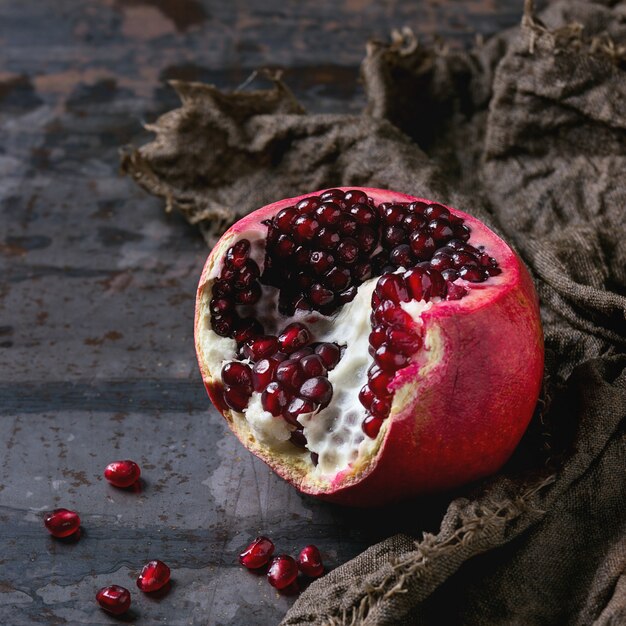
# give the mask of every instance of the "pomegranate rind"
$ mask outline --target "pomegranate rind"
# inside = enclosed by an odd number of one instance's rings
[[[489,254],[497,258],[502,273],[481,284],[472,284],[468,295],[460,300],[443,301],[421,313],[419,323],[423,324],[424,348],[416,360],[397,373],[393,383],[395,393],[390,415],[383,425],[368,456],[333,476],[321,476],[314,472],[310,460],[299,449],[274,451],[254,437],[243,414],[231,411],[220,397],[220,372],[210,372],[204,354],[204,333],[210,332],[208,307],[213,283],[219,273],[225,252],[241,235],[256,232],[264,239],[266,228],[261,222],[306,197],[322,194],[324,190],[276,202],[251,213],[228,229],[208,257],[198,286],[194,330],[199,367],[210,398],[244,446],[264,461],[279,475],[307,494],[349,505],[372,506],[459,486],[496,472],[508,459],[524,433],[533,414],[540,391],[543,374],[543,340],[537,296],[529,273],[519,258],[503,240],[472,216],[451,207],[446,207],[472,230],[471,244],[475,246],[484,245]],[[434,202],[426,199],[380,189],[360,188],[377,202]]]

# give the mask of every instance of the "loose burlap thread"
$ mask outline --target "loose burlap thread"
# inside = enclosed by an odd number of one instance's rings
[[[413,624],[626,624],[626,3],[607,0],[600,2],[554,2],[537,18],[528,1],[520,28],[500,34],[468,53],[421,45],[409,29],[394,33],[391,42],[369,42],[362,70],[368,105],[361,115],[308,115],[277,75],[268,74],[270,90],[225,93],[205,84],[174,82],[183,104],[148,128],[157,134],[154,142],[123,155],[123,170],[199,228],[210,245],[231,221],[269,201],[338,185],[382,187],[437,199],[479,216],[517,248],[533,275],[539,293],[546,343],[546,383],[536,415],[512,461],[496,476],[453,494],[437,534],[415,532],[391,537],[313,583],[288,612],[284,625]]]

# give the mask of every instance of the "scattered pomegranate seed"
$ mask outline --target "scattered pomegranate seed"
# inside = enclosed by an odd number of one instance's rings
[[[46,514],[44,519],[44,523],[47,529],[53,537],[62,538],[69,537],[79,530],[80,526],[80,517],[76,512],[63,508],[58,508]]]
[[[377,436],[384,420],[378,417],[372,415],[368,415],[364,420],[362,426],[363,432],[369,437],[373,439]]]
[[[131,602],[131,597],[130,593],[126,588],[116,585],[111,585],[100,589],[96,595],[96,600],[102,609],[113,615],[120,615],[124,613],[129,609]]]
[[[281,554],[274,558],[271,562],[267,575],[269,583],[277,589],[284,589],[290,585],[296,580],[298,573],[298,566],[295,560],[290,555]]]
[[[170,579],[170,569],[166,564],[159,560],[153,560],[145,564],[136,582],[138,588],[144,592],[152,592],[157,591],[166,585]]]
[[[272,541],[266,537],[262,536],[258,536],[239,556],[239,563],[249,569],[257,569],[267,564],[274,552],[275,547]]]
[[[312,578],[316,578],[322,575],[324,571],[321,555],[319,549],[314,545],[308,545],[301,550],[298,559],[298,565],[301,572],[306,575]]]
[[[332,386],[328,379],[321,377],[314,377],[304,382],[300,389],[300,395],[305,398],[309,399],[325,407],[330,401],[332,397]]]
[[[120,488],[126,488],[136,483],[140,476],[141,471],[137,463],[131,460],[122,460],[113,462],[107,465],[104,471],[104,476],[107,481],[113,485]]]

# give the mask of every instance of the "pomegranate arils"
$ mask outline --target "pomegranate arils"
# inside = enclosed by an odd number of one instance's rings
[[[262,408],[276,417],[281,415],[286,407],[288,406],[291,400],[291,397],[285,389],[277,382],[271,382],[262,393],[261,398]]]
[[[372,401],[370,407],[370,411],[373,416],[382,419],[386,418],[388,416],[391,406],[391,402],[389,398],[376,396]]]
[[[300,201],[296,206],[297,212],[303,214],[310,213],[314,211],[320,206],[321,202],[319,198],[315,196],[311,196]]]
[[[300,362],[300,366],[305,375],[309,378],[319,376],[324,376],[327,374],[327,370],[320,356],[316,354],[303,357]]]
[[[273,222],[277,229],[284,233],[290,232],[293,222],[298,214],[297,210],[293,207],[288,207],[278,212],[274,218]]]
[[[297,417],[302,414],[311,413],[316,410],[317,406],[315,403],[310,400],[302,398],[293,398],[284,414],[285,418],[296,427],[301,428],[301,426],[297,420]]]
[[[326,406],[331,400],[333,391],[332,386],[328,379],[323,377],[314,377],[305,381],[300,388],[299,395],[323,406]]]
[[[238,269],[243,267],[244,264],[249,255],[250,249],[250,241],[243,239],[237,242],[227,251],[226,258],[226,263]]]
[[[44,522],[45,526],[52,536],[59,538],[64,538],[74,534],[80,527],[80,517],[76,512],[63,508],[59,508],[47,513],[44,518]]]
[[[224,389],[223,396],[224,400],[228,407],[238,412],[242,412],[247,407],[251,393],[251,391],[242,390],[236,387],[225,386]]]
[[[405,366],[408,362],[408,358],[404,355],[394,352],[387,345],[382,345],[375,351],[374,358],[375,362],[385,371],[395,371]]]
[[[294,220],[293,227],[294,238],[300,242],[307,241],[314,237],[320,230],[320,225],[318,221],[311,216],[305,215],[300,215]]]
[[[345,191],[344,200],[346,207],[351,207],[356,204],[360,204],[367,203],[368,198],[365,192],[361,190],[350,190],[346,192]]]
[[[223,366],[221,373],[222,381],[227,385],[236,386],[243,391],[252,391],[252,372],[249,366],[243,363],[237,362],[229,362]]]
[[[351,265],[357,260],[359,252],[358,242],[350,238],[345,238],[338,246],[336,252],[339,261],[347,265]]]
[[[384,203],[381,207],[381,211],[383,219],[386,224],[390,226],[394,225],[398,225],[402,223],[404,216],[404,210],[401,206],[393,204]]]
[[[382,299],[389,300],[396,304],[403,302],[408,302],[410,298],[405,284],[403,278],[397,274],[385,274],[378,279],[375,293]]]
[[[302,370],[298,361],[290,359],[284,361],[277,366],[275,376],[276,380],[284,386],[293,390],[296,392],[307,377]]]
[[[297,350],[307,345],[311,340],[311,333],[305,325],[300,323],[292,323],[285,328],[278,338],[278,343],[282,351],[288,354]]]
[[[374,400],[375,396],[374,392],[370,388],[367,384],[360,389],[359,395],[359,400],[364,407],[369,410],[373,400]]]
[[[414,264],[414,258],[410,246],[406,244],[400,244],[390,251],[390,262],[397,267],[402,267],[407,268]]]
[[[324,567],[319,549],[313,545],[308,545],[301,550],[298,559],[298,565],[301,572],[307,576],[312,578],[316,578],[322,575],[324,571]]]
[[[394,248],[399,245],[403,243],[406,239],[406,230],[400,226],[396,225],[392,225],[385,228],[383,234],[383,243],[389,248]]]
[[[378,236],[376,232],[372,227],[366,226],[359,226],[356,231],[355,238],[363,254],[369,254],[374,250],[378,241]]]
[[[389,394],[388,387],[392,377],[387,373],[380,369],[371,372],[369,378],[369,387],[374,393],[376,395],[383,398]]]
[[[351,275],[349,269],[334,267],[325,275],[324,280],[325,283],[328,288],[334,291],[340,291],[349,286],[351,279]]]
[[[315,251],[310,254],[309,263],[314,272],[319,275],[322,275],[332,267],[335,261],[334,257],[329,253],[321,251]]]
[[[443,242],[453,236],[453,232],[448,221],[442,218],[438,218],[431,221],[428,225],[429,230],[433,237],[436,242]]]
[[[274,336],[266,335],[252,339],[243,346],[243,354],[252,361],[257,361],[261,359],[270,357],[278,351],[279,344],[278,339]]]
[[[296,429],[291,434],[289,440],[292,444],[302,449],[306,448],[307,443],[307,439],[302,430]],[[287,418],[289,422],[289,418],[285,417]]]
[[[388,344],[391,349],[404,355],[409,356],[417,351],[421,345],[421,338],[417,335],[405,331],[397,328],[389,328],[387,331]]]
[[[373,439],[377,436],[383,423],[383,419],[372,415],[368,415],[365,419],[362,424],[362,429],[365,434],[369,437]]]
[[[267,574],[268,580],[270,584],[277,589],[283,589],[289,586],[296,580],[298,573],[298,566],[295,560],[290,556],[282,554],[274,558],[271,562]]]
[[[100,589],[96,595],[96,600],[102,609],[113,615],[120,615],[126,612],[129,608],[131,604],[131,597],[130,593],[126,588],[116,585],[111,585]]]
[[[104,471],[104,476],[107,481],[113,485],[120,488],[126,488],[136,483],[140,476],[141,472],[140,468],[136,463],[131,460],[122,460],[120,461],[115,461],[107,465]]]
[[[324,364],[329,371],[333,369],[338,363],[341,357],[341,351],[338,345],[331,343],[323,343],[315,346],[315,353],[320,356]]]
[[[371,346],[376,349],[377,348],[384,343],[387,337],[386,331],[386,327],[382,325],[378,325],[373,327],[368,339]]]
[[[310,298],[313,304],[319,307],[329,304],[334,300],[334,292],[331,290],[326,288],[320,284],[315,284],[311,287],[310,294]]]
[[[276,254],[280,257],[286,258],[293,254],[296,248],[296,245],[292,239],[286,235],[280,235],[276,244],[275,248]]]
[[[481,282],[485,281],[488,276],[487,272],[485,270],[478,267],[468,266],[464,266],[459,271],[459,277],[470,282]]]
[[[255,391],[259,392],[263,391],[272,380],[278,364],[279,362],[274,358],[267,359],[262,359],[253,365],[252,376],[253,387]]]
[[[239,560],[240,564],[249,569],[257,569],[267,564],[274,553],[275,546],[271,540],[263,536],[258,536],[239,556]]]
[[[409,238],[409,244],[413,252],[419,260],[427,260],[431,258],[436,249],[436,245],[434,240],[429,234],[422,231],[416,231],[411,234]]]
[[[350,215],[356,220],[357,224],[366,226],[375,225],[378,220],[376,213],[372,208],[363,203],[359,203],[352,206],[349,211]]]
[[[317,235],[316,242],[320,247],[325,248],[329,250],[334,250],[338,245],[340,241],[340,237],[338,233],[333,230],[331,230],[327,227],[322,227],[319,231]]]
[[[423,215],[427,218],[431,220],[438,218],[442,218],[446,220],[450,220],[450,211],[446,208],[441,205],[431,205],[424,208]]]
[[[324,225],[333,225],[338,223],[342,215],[341,208],[336,204],[332,202],[325,202],[315,211],[318,221]]]
[[[166,585],[170,579],[170,569],[166,564],[159,560],[152,560],[143,567],[139,576],[136,582],[137,586],[141,591],[149,593],[157,591]]]

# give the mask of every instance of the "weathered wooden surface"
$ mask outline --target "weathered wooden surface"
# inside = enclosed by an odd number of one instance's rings
[[[429,2],[356,0],[226,2],[189,0],[45,0],[0,3],[0,440],[2,448],[0,482],[0,624],[115,624],[93,603],[96,588],[113,582],[135,589],[133,580],[144,561],[159,557],[173,568],[173,585],[168,595],[158,600],[133,592],[134,608],[128,622],[140,624],[276,624],[294,598],[276,594],[265,581],[236,565],[237,550],[259,532],[272,536],[279,550],[293,553],[308,541],[317,543],[332,568],[375,541],[418,522],[390,511],[362,513],[330,506],[299,495],[241,448],[209,405],[196,368],[192,336],[194,291],[207,251],[201,238],[178,218],[164,216],[159,202],[117,175],[119,146],[146,140],[140,124],[177,103],[164,79],[183,78],[209,81],[223,87],[236,87],[258,66],[284,67],[286,80],[308,108],[317,111],[356,111],[363,105],[357,74],[366,39],[407,24],[425,38],[436,33],[458,45],[517,22],[522,8],[518,1]],[[52,541],[42,527],[41,512],[60,505],[80,511],[84,532],[79,542]],[[141,493],[119,492],[102,481],[102,469],[110,460],[129,457],[140,463],[146,476]],[[437,519],[419,519],[423,528]]]

